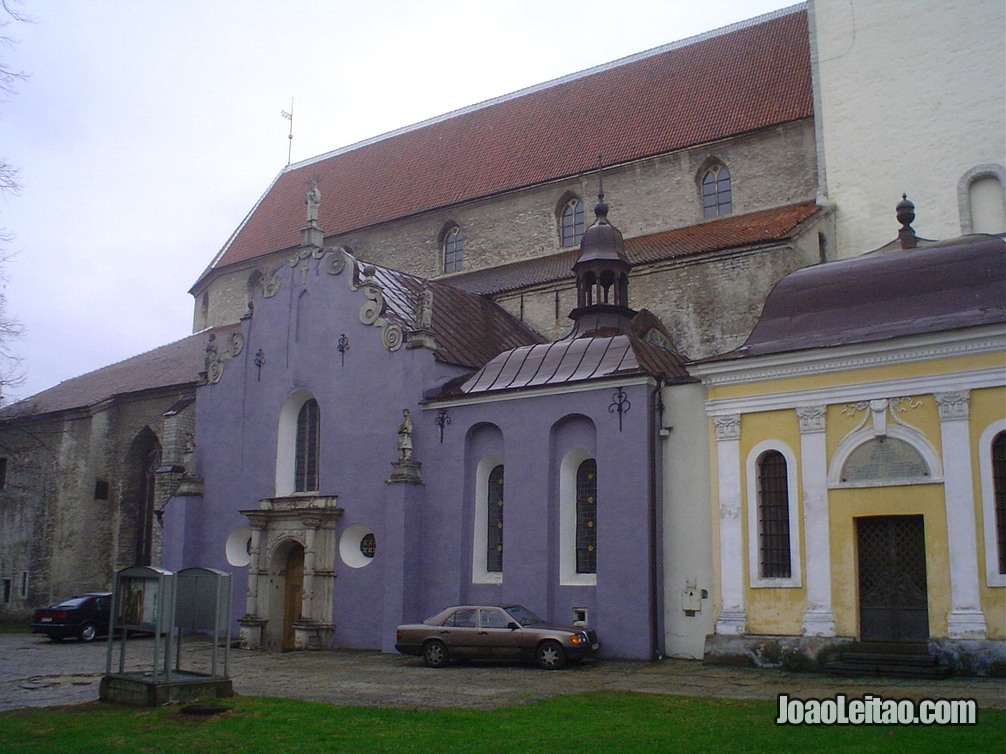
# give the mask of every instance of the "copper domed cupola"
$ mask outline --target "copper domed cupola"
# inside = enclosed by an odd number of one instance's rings
[[[577,283],[577,306],[569,315],[576,323],[574,330],[577,336],[603,334],[626,331],[635,313],[628,305],[628,276],[631,266],[625,255],[622,233],[607,220],[608,206],[604,199],[603,185],[599,180],[598,202],[595,206],[596,221],[585,231],[581,241],[579,257],[572,267]]]

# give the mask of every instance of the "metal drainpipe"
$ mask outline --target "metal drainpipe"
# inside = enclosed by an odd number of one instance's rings
[[[657,498],[656,490],[657,472],[656,466],[657,462],[656,454],[658,446],[656,442],[657,432],[656,404],[655,397],[661,388],[659,379],[656,386],[648,395],[647,420],[648,472],[648,494],[649,564],[650,636],[651,660],[662,659],[662,654],[659,650],[659,627],[660,623],[658,585],[658,563]]]

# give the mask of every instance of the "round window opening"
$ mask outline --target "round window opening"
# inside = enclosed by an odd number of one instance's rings
[[[348,527],[343,533],[340,539],[339,548],[341,558],[346,565],[355,568],[362,568],[372,562],[376,552],[376,539],[374,533],[367,527],[359,524],[355,524]]]
[[[250,554],[252,533],[250,528],[246,527],[239,527],[232,530],[227,539],[225,546],[225,554],[228,562],[231,566],[240,567],[249,565],[251,558]]]

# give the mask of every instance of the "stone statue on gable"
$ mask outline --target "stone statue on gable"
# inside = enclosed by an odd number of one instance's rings
[[[305,194],[305,203],[307,206],[307,218],[308,224],[313,224],[317,222],[318,218],[318,210],[321,199],[321,193],[318,187],[318,180],[316,177],[311,179],[310,183],[311,189]]]

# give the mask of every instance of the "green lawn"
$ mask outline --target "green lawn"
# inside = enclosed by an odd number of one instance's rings
[[[259,697],[240,697],[219,702],[230,710],[207,718],[181,714],[178,708],[131,708],[95,703],[71,707],[0,712],[0,752],[83,752],[206,753],[241,752],[271,754],[303,752],[517,752],[646,752],[828,752],[993,752],[1002,751],[1006,737],[1006,712],[981,710],[978,725],[947,728],[915,726],[843,726],[781,727],[775,725],[775,701],[710,699],[623,693],[596,693],[567,696],[489,711],[454,709],[431,711],[350,707]]]

